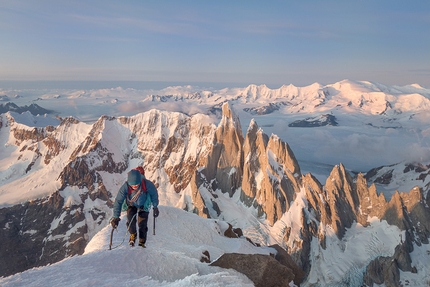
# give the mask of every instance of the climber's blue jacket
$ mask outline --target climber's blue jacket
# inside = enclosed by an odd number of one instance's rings
[[[147,178],[142,177],[142,182],[138,190],[133,190],[126,181],[119,190],[114,203],[113,212],[113,218],[119,218],[122,208],[124,201],[127,205],[131,205],[141,209],[149,213],[151,206],[157,208],[159,203],[157,190],[155,186],[151,181],[146,179]],[[140,188],[141,192],[135,202],[129,202]]]

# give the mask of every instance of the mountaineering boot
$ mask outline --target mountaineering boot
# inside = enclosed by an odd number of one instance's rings
[[[132,233],[130,236],[129,243],[129,245],[133,247],[135,244],[136,237],[137,235],[136,233]]]
[[[139,244],[138,245],[144,248],[146,248],[145,244],[146,240],[144,239],[139,239]]]

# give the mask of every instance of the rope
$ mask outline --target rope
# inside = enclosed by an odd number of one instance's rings
[[[121,246],[124,242],[127,236],[130,232],[129,233],[129,228],[135,218],[138,213],[136,213],[132,218],[128,225],[127,226],[127,230],[122,241],[119,245],[113,247],[109,250],[115,249]]]

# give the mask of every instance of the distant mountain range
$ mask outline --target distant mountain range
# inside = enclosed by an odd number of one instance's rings
[[[53,111],[45,109],[34,103],[27,106],[28,105],[23,106],[19,106],[13,103],[13,102],[9,102],[5,104],[0,104],[0,113],[5,113],[11,111],[18,113],[29,112],[33,115],[40,115],[53,113]]]
[[[0,115],[0,207],[0,239],[4,247],[0,252],[1,276],[52,263],[72,255],[81,254],[90,240],[108,224],[115,195],[128,170],[138,165],[144,166],[147,177],[159,187],[162,205],[177,207],[203,217],[224,220],[243,230],[245,237],[263,246],[275,243],[283,247],[304,272],[303,286],[341,286],[382,284],[395,286],[399,283],[416,282],[425,277],[428,257],[417,256],[416,252],[429,244],[430,168],[428,145],[430,105],[430,90],[417,85],[388,87],[377,83],[345,80],[331,85],[313,84],[307,87],[283,86],[278,89],[271,89],[264,85],[214,90],[202,90],[191,86],[173,87],[147,92],[123,88],[69,91],[12,97],[1,96]],[[372,167],[363,172],[352,172],[344,161],[350,163],[364,162]],[[312,173],[321,169],[314,159],[340,163],[324,165],[324,176]],[[306,160],[309,173],[304,171],[297,155]],[[379,164],[388,158],[395,164]],[[55,112],[56,118],[45,116]]]
[[[250,120],[245,135],[237,109],[252,98],[254,106],[263,94],[275,103],[264,87],[250,86],[230,100],[223,98],[204,101],[210,109],[220,112],[219,124],[214,124],[212,116],[199,113],[191,115],[154,109],[128,117],[101,116],[96,122],[88,124],[71,117],[62,118],[60,124],[43,127],[29,126],[19,122],[19,115],[13,112],[0,115],[1,162],[4,168],[0,172],[0,219],[2,248],[0,254],[3,276],[55,262],[72,255],[82,254],[88,241],[107,225],[112,213],[112,202],[129,169],[142,165],[148,178],[154,182],[160,193],[161,205],[172,206],[194,213],[202,217],[224,220],[243,230],[245,236],[262,245],[278,244],[284,248],[304,273],[303,286],[355,286],[381,284],[396,286],[408,278],[425,278],[430,258],[415,255],[414,250],[423,245],[428,245],[430,236],[430,183],[428,164],[403,163],[387,167],[379,167],[366,174],[351,174],[343,164],[335,165],[324,183],[310,173],[304,174],[290,145],[275,134],[267,135],[257,123],[259,118]],[[308,95],[305,88],[298,93],[315,104],[305,108],[313,112],[325,105],[334,109],[352,109],[381,116],[387,100],[379,103],[380,96],[372,97],[365,93],[360,96],[343,95],[326,86],[320,93]],[[413,106],[398,105],[399,99],[391,99],[389,111],[397,109],[403,113],[425,112],[426,96],[416,95],[421,104]],[[412,188],[387,194],[379,192],[391,184]],[[208,92],[175,98],[179,101],[204,97],[213,98]],[[290,95],[288,100],[297,101],[304,107],[304,101]],[[285,107],[304,110],[294,104]],[[347,98],[334,101],[334,97]]]

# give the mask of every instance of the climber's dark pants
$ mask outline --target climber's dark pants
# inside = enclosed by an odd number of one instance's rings
[[[127,210],[127,225],[129,226],[129,230],[130,234],[137,233],[136,228],[136,218],[137,217],[137,222],[139,232],[139,236],[140,242],[146,243],[146,240],[148,228],[147,226],[148,222],[149,212],[146,212],[137,208],[133,206],[129,206]],[[135,217],[133,216],[137,213],[136,217]]]

